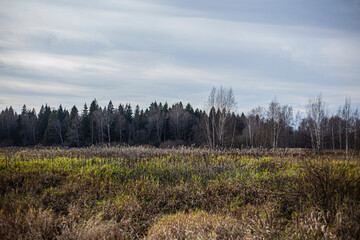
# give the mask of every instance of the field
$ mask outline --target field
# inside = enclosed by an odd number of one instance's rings
[[[281,149],[277,151],[255,150],[247,150],[215,151],[203,149],[180,148],[176,149],[157,149],[141,147],[98,147],[77,149],[29,149],[9,148],[0,150],[0,239],[360,239],[360,159],[355,157],[346,160],[341,152],[330,152],[320,156],[313,155],[309,152],[298,149]]]

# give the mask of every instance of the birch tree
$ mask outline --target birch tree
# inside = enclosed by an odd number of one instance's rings
[[[317,153],[320,154],[322,146],[322,137],[324,130],[324,124],[323,122],[326,116],[326,110],[325,103],[323,102],[321,94],[319,94],[316,99],[309,99],[309,104],[308,102],[307,109],[308,119],[310,131],[313,141],[316,144],[312,146],[316,148]]]
[[[278,138],[280,130],[280,105],[275,98],[271,103],[270,101],[268,112],[267,111],[268,116],[272,129],[272,148],[277,148],[278,144]]]
[[[211,130],[209,129],[206,131],[211,135],[207,137],[211,140],[211,147],[214,148],[218,146],[223,148],[226,144],[226,140],[225,138],[227,134],[230,130],[230,126],[229,122],[231,118],[231,113],[234,109],[236,105],[235,97],[232,88],[225,89],[221,86],[218,90],[214,87],[211,91],[206,105],[209,113],[209,121],[212,123],[207,125],[209,128],[211,125]]]
[[[345,103],[342,110],[342,114],[345,125],[345,148],[346,156],[348,159],[349,151],[349,132],[351,117],[351,100],[349,96],[348,95],[345,99]]]
[[[354,150],[357,150],[357,140],[358,142],[357,135],[358,134],[357,131],[359,119],[359,114],[358,109],[356,109],[353,114],[354,122]]]
[[[112,102],[113,101],[110,101],[107,108],[104,108],[104,120],[107,130],[107,134],[108,142],[110,145],[111,141],[111,128],[115,118],[114,112],[114,108]]]

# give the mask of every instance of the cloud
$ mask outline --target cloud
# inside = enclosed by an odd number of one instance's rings
[[[244,108],[265,104],[275,96],[287,103],[295,104],[319,92],[328,93],[340,102],[336,92],[357,94],[360,87],[358,79],[360,74],[360,34],[358,28],[360,21],[354,14],[359,7],[348,3],[331,5],[323,2],[312,5],[314,9],[296,2],[292,5],[284,1],[275,1],[274,5],[268,4],[263,5],[248,1],[228,1],[222,4],[209,0],[205,6],[196,1],[126,1],[1,1],[0,6],[0,81],[2,88],[0,101],[13,105],[28,102],[36,94],[45,101],[52,94],[59,96],[54,101],[60,103],[65,100],[60,95],[66,96],[66,101],[79,105],[96,98],[105,104],[109,100],[130,102],[145,107],[152,101],[184,101],[202,107],[212,86],[232,86]],[[360,105],[355,96],[354,103]],[[0,103],[0,107],[4,108],[6,104]]]

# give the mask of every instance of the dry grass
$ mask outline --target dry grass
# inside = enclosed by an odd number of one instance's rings
[[[309,152],[298,149],[279,149],[275,151],[260,149],[229,150],[225,151],[193,148],[159,149],[143,147],[97,147],[82,149],[0,149],[0,239],[201,239],[360,239],[360,159],[340,160],[330,155],[318,157]]]
[[[21,210],[15,211],[10,214],[5,216],[3,214],[0,219],[0,238],[5,240],[6,239],[54,239],[57,234],[57,227],[60,223],[59,219],[56,219],[55,215],[49,210],[36,209],[30,208],[25,212],[21,212]]]
[[[229,216],[223,216],[215,214],[210,214],[203,211],[197,211],[186,214],[180,213],[166,216],[160,219],[149,231],[148,237],[145,239],[152,240],[179,239],[243,239],[245,235],[245,231],[241,222]]]

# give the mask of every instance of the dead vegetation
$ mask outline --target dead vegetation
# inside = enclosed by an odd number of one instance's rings
[[[94,147],[78,149],[50,149],[46,148],[32,149],[0,149],[0,239],[218,239],[360,239],[360,164],[358,159],[333,158],[333,153],[315,157],[309,152],[298,149],[280,149],[273,151],[262,149],[235,149],[226,151],[188,148],[160,149],[144,147]]]

